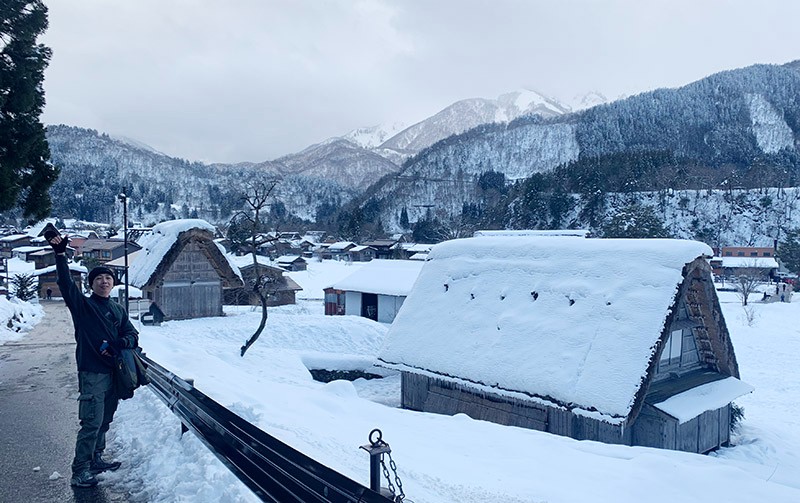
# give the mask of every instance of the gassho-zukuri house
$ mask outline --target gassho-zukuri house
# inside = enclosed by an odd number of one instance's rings
[[[223,315],[223,289],[241,287],[243,283],[238,267],[228,259],[223,248],[214,239],[214,227],[202,219],[185,219],[162,222],[140,238],[139,243],[142,248],[130,257],[129,274],[129,284],[141,289],[144,295],[159,307],[164,314],[164,320],[176,320]]]
[[[735,354],[713,284],[709,260],[713,250],[703,243],[682,240],[586,239],[577,237],[491,236],[448,241],[434,247],[412,290],[390,328],[378,363],[402,372],[402,406],[407,409],[447,414],[465,413],[473,418],[549,432],[574,438],[704,453],[730,443],[732,401],[754,389],[740,380]]]

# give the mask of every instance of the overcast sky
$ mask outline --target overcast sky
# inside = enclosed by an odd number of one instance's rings
[[[42,120],[47,124],[65,123],[139,140],[169,155],[207,162],[263,161],[278,157],[356,128],[400,121],[410,126],[462,98],[493,97],[526,87],[569,103],[575,95],[597,90],[611,99],[663,87],[678,87],[719,71],[763,63],[781,64],[800,58],[800,1],[792,0],[286,0],[44,0],[50,11],[50,27],[42,41],[54,50],[45,83],[47,105]]]

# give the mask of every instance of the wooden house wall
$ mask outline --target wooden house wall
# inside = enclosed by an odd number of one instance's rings
[[[493,393],[479,391],[471,387],[448,381],[403,371],[401,381],[402,407],[414,410],[452,415],[459,413],[464,413],[475,419],[484,420],[506,425],[523,427],[581,439],[597,440],[608,443],[631,444],[631,433],[620,425],[615,425],[589,417],[577,415],[566,409]]]
[[[644,406],[632,427],[633,433],[633,445],[637,445],[700,453],[706,453],[719,447],[728,445],[730,440],[730,420],[731,408],[729,404],[720,408],[708,411],[680,425],[676,419],[648,404]]]
[[[153,300],[164,312],[166,320],[175,319],[184,319],[222,315],[222,284],[218,274],[197,243],[192,241],[186,245],[164,275],[162,284],[155,288],[153,295]]]

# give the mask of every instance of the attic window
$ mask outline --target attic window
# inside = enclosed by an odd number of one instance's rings
[[[659,363],[662,365],[670,365],[679,364],[681,359],[683,336],[683,330],[675,330],[670,333],[661,355]]]

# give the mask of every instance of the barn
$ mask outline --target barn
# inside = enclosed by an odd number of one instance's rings
[[[407,409],[447,414],[464,413],[476,419],[530,428],[580,439],[705,453],[729,443],[733,400],[753,389],[740,380],[734,350],[719,306],[708,260],[713,251],[703,243],[682,240],[586,239],[534,236],[490,236],[449,241],[434,247],[411,292],[391,327],[379,358],[381,364],[402,372],[402,406]]]
[[[214,228],[207,221],[196,219],[185,219],[164,222],[155,226],[140,238],[139,243],[141,247],[129,265],[129,284],[141,289],[146,297],[157,305],[165,315],[165,320],[185,319],[223,315],[223,289],[244,286],[238,268],[228,260],[222,247],[214,242]]]

